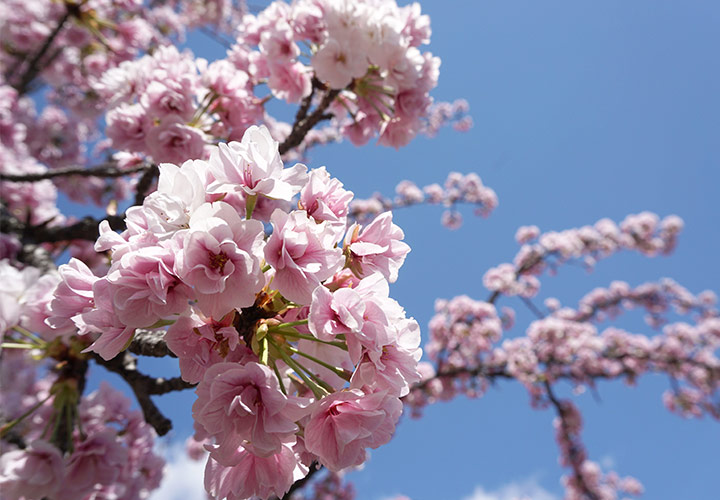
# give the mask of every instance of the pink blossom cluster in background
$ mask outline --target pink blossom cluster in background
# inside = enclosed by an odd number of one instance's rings
[[[104,73],[156,47],[170,43],[170,36],[183,37],[187,28],[209,25],[222,30],[235,29],[244,11],[244,3],[223,0],[208,2],[200,0],[179,0],[152,2],[99,0],[73,1],[32,0],[28,1],[9,0],[0,5],[0,32],[3,42],[0,52],[0,67],[5,68],[6,82],[24,89],[32,82],[21,80],[33,62],[42,63],[38,69],[42,78],[52,89],[48,100],[68,107],[79,116],[92,117],[102,111],[105,103],[94,91],[94,85]],[[44,47],[48,39],[52,46]]]
[[[432,101],[428,93],[437,85],[439,59],[418,48],[430,41],[430,19],[422,14],[418,3],[399,8],[394,0],[350,2],[304,0],[291,3],[274,2],[256,16],[246,16],[240,28],[238,43],[231,55],[235,61],[245,61],[254,68],[253,76],[266,79],[274,97],[295,103],[311,94],[313,77],[328,88],[342,91],[332,106],[332,112],[339,121],[342,133],[358,146],[378,135],[381,144],[397,147],[406,145],[424,126]]]
[[[425,186],[421,189],[411,181],[405,180],[396,185],[396,197],[392,200],[378,193],[367,199],[355,199],[350,206],[350,216],[354,219],[362,222],[371,220],[379,214],[383,212],[425,203],[447,207],[442,216],[442,224],[450,229],[458,229],[462,223],[462,217],[456,206],[460,204],[470,204],[475,206],[475,214],[488,217],[498,205],[498,198],[493,189],[483,184],[479,176],[475,173],[463,174],[452,171],[448,176],[443,186],[436,183]]]
[[[29,135],[28,125],[32,124],[32,118],[34,107],[30,99],[19,99],[16,91],[8,86],[0,86],[0,173],[11,174],[37,173],[46,171],[47,167],[39,162],[32,154],[29,142],[36,135]],[[57,189],[50,180],[32,183],[7,183],[0,181],[0,186],[3,196],[3,203],[10,212],[23,220],[30,215],[32,223],[39,224],[52,220],[60,215],[56,205]]]
[[[97,93],[109,102],[109,110],[106,116],[107,128],[106,133],[114,149],[148,154],[157,162],[170,162],[181,163],[189,158],[206,158],[210,150],[210,142],[213,136],[239,140],[250,125],[262,121],[264,112],[261,100],[253,94],[253,84],[248,73],[225,60],[220,60],[209,63],[202,59],[195,59],[190,52],[180,52],[173,46],[163,46],[152,54],[121,65],[104,73],[94,87]]]
[[[165,461],[154,451],[155,431],[145,422],[141,412],[130,409],[131,401],[105,383],[99,389],[76,402],[77,390],[70,382],[49,373],[41,379],[36,379],[37,363],[22,351],[3,352],[3,361],[0,367],[3,407],[1,416],[3,422],[11,423],[30,409],[35,408],[30,418],[23,419],[10,431],[22,439],[4,440],[0,460],[0,489],[6,499],[31,498],[51,498],[59,500],[91,499],[100,497],[130,500],[148,498],[150,492],[159,486]],[[63,432],[69,449],[61,450],[53,444]],[[72,417],[78,422],[77,428],[67,427],[70,420],[69,411],[75,412]]]
[[[436,301],[436,313],[430,323],[430,338],[425,348],[437,367],[421,364],[425,381],[406,399],[406,403],[417,409],[437,399],[449,399],[460,393],[476,397],[484,392],[489,381],[500,378],[512,378],[522,382],[537,402],[543,397],[543,383],[564,379],[579,387],[593,384],[593,380],[621,378],[632,384],[639,376],[649,372],[669,373],[677,385],[674,390],[663,397],[669,409],[690,416],[710,415],[720,419],[717,389],[720,378],[720,361],[716,354],[720,341],[720,317],[714,300],[708,292],[694,296],[678,285],[664,281],[658,284],[644,284],[633,290],[615,285],[615,289],[624,288],[627,299],[612,302],[615,316],[624,308],[652,307],[652,315],[647,319],[652,326],[664,325],[661,334],[653,336],[634,334],[612,326],[601,331],[592,323],[602,318],[601,313],[607,302],[599,300],[590,313],[587,296],[581,300],[581,310],[589,311],[583,314],[569,308],[558,309],[549,316],[532,322],[527,329],[526,335],[501,341],[502,327],[493,304],[461,296],[448,301]],[[694,316],[693,323],[671,322],[662,319],[662,314],[671,312],[671,308],[680,313]],[[600,297],[605,289],[599,289],[588,296]],[[678,291],[683,302],[678,306]]]
[[[525,386],[536,408],[554,407],[558,415],[555,424],[562,464],[572,472],[563,479],[568,498],[614,499],[620,491],[633,495],[642,494],[642,485],[633,478],[620,479],[614,472],[602,473],[598,465],[588,459],[580,437],[581,417],[573,402],[556,398],[553,387],[557,381],[569,381],[577,392],[594,387],[597,380],[623,379],[630,385],[645,373],[665,373],[671,378],[671,388],[662,395],[668,409],[685,417],[708,416],[720,420],[720,360],[717,355],[720,344],[720,315],[715,294],[707,290],[696,295],[669,279],[632,287],[623,282],[614,282],[607,288],[597,288],[581,298],[576,308],[564,307],[553,297],[545,301],[546,313],[535,306],[528,297],[536,293],[540,285],[537,276],[547,267],[582,257],[602,258],[621,249],[636,249],[648,255],[666,253],[673,248],[682,221],[672,215],[661,222],[655,214],[644,213],[627,217],[619,227],[607,219],[591,227],[543,235],[533,226],[520,228],[516,239],[525,244],[516,258],[515,265],[505,264],[486,273],[485,284],[491,293],[487,301],[478,301],[465,296],[436,301],[436,315],[431,319],[426,352],[433,363],[421,362],[419,368],[423,378],[403,400],[417,417],[425,405],[449,400],[461,394],[471,397],[481,397],[491,384],[499,380],[517,380]],[[495,304],[501,297],[517,295],[518,285],[526,276],[533,280],[533,293],[521,293],[521,300],[539,317],[529,325],[523,335],[502,340],[503,331],[512,328],[515,314],[507,307],[498,315]],[[645,309],[648,326],[662,329],[661,333],[653,336],[637,334],[612,326],[600,330],[596,325],[635,308]],[[505,267],[507,271],[503,282],[497,275]],[[685,317],[679,321],[671,321],[670,314]]]
[[[539,290],[540,283],[537,277],[548,268],[553,273],[559,265],[572,261],[579,261],[589,269],[593,267],[596,261],[609,256],[621,250],[635,250],[648,256],[670,253],[674,249],[678,235],[683,226],[683,222],[678,216],[669,216],[661,220],[657,215],[649,212],[645,212],[628,216],[619,225],[608,219],[601,219],[593,225],[559,232],[553,231],[541,234],[536,226],[521,227],[515,237],[522,245],[512,264],[506,263],[488,270],[483,277],[483,284],[489,290],[505,295],[519,295],[525,297],[534,297]]]
[[[582,500],[588,497],[587,492],[592,491],[596,500],[615,500],[620,492],[634,496],[642,496],[644,489],[640,482],[631,476],[621,478],[613,471],[604,474],[599,465],[587,458],[587,453],[580,439],[580,433],[582,429],[582,417],[576,406],[569,400],[558,401],[561,416],[557,417],[553,422],[557,441],[561,452],[560,464],[573,469],[573,474],[562,478],[566,493],[566,500]]]

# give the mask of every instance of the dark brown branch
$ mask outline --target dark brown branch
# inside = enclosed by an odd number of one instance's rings
[[[196,385],[186,382],[179,377],[169,379],[152,377],[137,371],[137,359],[126,351],[110,360],[105,360],[98,355],[94,356],[95,361],[110,371],[119,375],[126,381],[133,391],[147,423],[151,425],[160,436],[167,434],[172,429],[172,422],[163,415],[151,399],[150,395],[160,395],[170,392],[192,388]]]
[[[470,377],[470,378],[479,377],[492,381],[499,379],[514,379],[515,377],[506,371],[504,367],[490,367],[481,364],[473,368],[464,367],[454,368],[438,371],[434,377],[418,382],[409,389],[411,393],[416,390],[423,390],[433,381],[443,378]]]
[[[100,220],[88,216],[68,226],[48,226],[49,222],[41,225],[29,225],[4,211],[0,215],[0,230],[5,233],[14,233],[20,236],[24,243],[51,243],[78,239],[82,240],[95,241],[99,235],[98,227]],[[108,216],[103,220],[108,220],[113,230],[122,230],[126,228],[124,216]]]
[[[177,357],[168,347],[164,339],[165,332],[161,330],[149,330],[137,329],[128,350],[137,355],[152,357]]]
[[[316,462],[313,462],[310,467],[307,475],[293,483],[290,488],[282,498],[281,500],[290,500],[293,493],[304,487],[312,478],[312,477],[323,469],[321,465]]]
[[[155,166],[143,164],[123,169],[117,168],[114,164],[110,163],[91,168],[77,167],[60,168],[41,173],[15,174],[10,174],[0,173],[0,181],[17,182],[34,182],[57,177],[70,176],[93,177],[104,177],[111,178],[120,177],[151,169]]]
[[[134,205],[142,205],[154,181],[159,175],[159,169],[154,163],[142,176],[139,180],[136,186],[136,194],[134,202]]]
[[[50,34],[41,47],[28,64],[27,68],[17,84],[12,86],[17,90],[20,95],[26,93],[29,85],[40,71],[39,63],[48,51],[60,32],[64,28],[65,24],[72,14],[71,10],[68,8],[58,22],[57,26]],[[17,67],[17,65],[13,70],[13,74]]]
[[[330,89],[324,96],[314,111],[310,115],[305,118],[295,122],[291,132],[285,140],[279,145],[279,152],[281,155],[300,145],[309,131],[320,122],[324,120],[330,119],[332,115],[324,113],[340,92],[340,89]]]
[[[51,254],[48,250],[39,245],[31,243],[28,243],[23,245],[18,255],[18,261],[39,269],[46,273],[55,270],[57,266],[55,264]]]
[[[312,83],[311,90],[310,94],[303,99],[296,113],[295,119],[294,123],[299,123],[305,119],[312,103],[313,98],[315,94],[316,89],[320,88],[321,83],[315,78],[313,78]]]

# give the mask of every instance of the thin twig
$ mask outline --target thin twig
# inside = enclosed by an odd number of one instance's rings
[[[520,296],[520,298],[523,302],[534,315],[539,319],[543,319],[546,317],[544,313],[539,309],[535,305],[529,298],[524,296]]]

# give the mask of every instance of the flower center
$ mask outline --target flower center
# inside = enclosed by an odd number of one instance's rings
[[[224,266],[229,259],[225,253],[221,252],[222,253],[216,254],[211,253],[210,260],[210,264],[213,269],[219,269],[219,272],[222,273],[224,268]]]

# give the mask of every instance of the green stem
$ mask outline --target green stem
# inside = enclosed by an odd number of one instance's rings
[[[2,348],[28,349],[36,349],[39,347],[33,344],[15,343],[2,343],[0,346]]]
[[[349,382],[352,374],[346,370],[342,368],[335,366],[329,364],[319,359],[291,346],[288,346],[288,349],[292,352],[308,359],[328,369],[345,380]]]
[[[283,323],[280,324],[275,326],[275,328],[283,329],[287,327],[291,327],[303,325],[307,325],[308,323],[308,319],[305,319],[296,321],[291,322]]]
[[[267,366],[268,364],[268,357],[269,353],[268,342],[268,337],[266,336],[260,340],[260,347],[261,353],[260,360],[262,364]]]
[[[49,394],[47,397],[37,403],[19,417],[1,427],[0,430],[0,438],[4,437],[12,428],[30,415],[46,402],[53,395]]]
[[[283,394],[287,396],[287,391],[285,386],[281,375],[276,363],[273,359],[272,363],[272,367],[277,378],[279,383],[280,388],[283,393]]]
[[[318,339],[312,335],[302,334],[295,331],[289,330],[275,330],[271,327],[269,330],[270,333],[278,334],[286,337],[290,337],[296,339],[303,339],[334,346],[342,349],[346,351],[348,350],[347,346],[345,343],[337,341],[326,341]]]
[[[45,342],[44,340],[39,337],[28,330],[18,325],[17,325],[12,328],[12,329],[21,334],[27,337],[35,342],[39,344],[44,344]]]
[[[249,195],[246,199],[246,220],[250,220],[256,204],[257,202],[258,195]]]
[[[302,366],[285,353],[285,351],[277,346],[276,346],[282,359],[289,367],[293,369],[298,376],[300,376],[303,381],[312,392],[317,399],[321,399],[328,393],[333,391],[326,391],[307,376]]]

